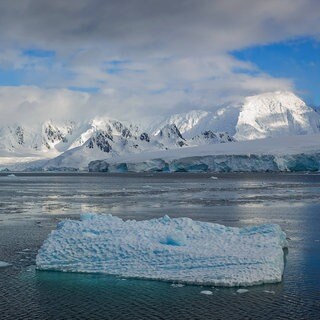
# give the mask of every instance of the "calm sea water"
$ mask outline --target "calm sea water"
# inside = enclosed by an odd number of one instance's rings
[[[213,179],[211,174],[163,174],[71,174],[16,174],[16,178],[0,175],[0,260],[12,263],[12,267],[0,268],[0,319],[291,319],[320,319],[320,174],[213,174],[219,179]],[[186,216],[194,219],[238,227],[269,222],[278,223],[287,234],[289,241],[284,277],[282,283],[248,288],[249,292],[238,294],[236,288],[218,288],[193,286],[175,287],[168,283],[153,281],[125,279],[103,275],[90,275],[35,271],[35,257],[38,249],[59,220],[66,217],[75,218],[82,212],[111,213],[126,219],[146,219],[168,215],[174,217]],[[210,290],[214,293],[208,296],[201,294],[201,290]]]

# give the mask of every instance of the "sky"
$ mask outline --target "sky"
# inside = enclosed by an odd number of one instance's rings
[[[0,123],[28,121],[39,122],[49,118],[82,120],[104,115],[123,120],[144,121],[190,110],[211,110],[219,105],[240,102],[245,96],[278,90],[292,90],[310,105],[320,105],[320,1],[316,0],[143,0],[23,0],[1,0],[0,5]]]

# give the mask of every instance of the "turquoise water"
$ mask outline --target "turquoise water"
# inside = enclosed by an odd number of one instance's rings
[[[14,266],[0,269],[0,319],[263,319],[318,319],[320,312],[320,174],[219,174],[217,179],[211,179],[211,174],[97,175],[33,175],[12,177],[0,176],[0,260],[10,262]],[[278,223],[288,235],[289,244],[283,281],[278,284],[250,287],[246,293],[237,293],[237,288],[219,288],[192,286],[175,287],[170,283],[143,280],[125,279],[103,275],[76,274],[53,272],[40,272],[35,270],[35,256],[40,245],[61,218],[66,217],[76,218],[82,212],[111,213],[125,218],[147,219],[168,214],[173,217],[186,216],[200,220],[220,223],[230,226],[242,226],[268,222]],[[212,290],[212,295],[200,294],[204,290]]]

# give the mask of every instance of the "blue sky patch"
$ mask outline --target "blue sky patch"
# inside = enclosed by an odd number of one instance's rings
[[[23,55],[31,57],[42,58],[51,58],[55,57],[56,54],[55,51],[50,50],[34,49],[27,49],[22,51]]]
[[[24,73],[22,70],[0,69],[0,86],[17,86],[21,85],[23,77],[24,77]]]
[[[67,88],[70,90],[79,92],[96,93],[100,91],[101,90],[97,87],[81,87],[71,86]]]
[[[320,105],[320,42],[309,38],[290,41],[263,46],[252,47],[244,50],[230,52],[234,57],[240,60],[253,63],[263,72],[275,77],[292,79],[297,89],[300,96],[305,99],[306,103],[312,105]]]

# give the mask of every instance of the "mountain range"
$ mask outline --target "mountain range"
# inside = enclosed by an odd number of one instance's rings
[[[288,136],[316,134],[320,132],[320,114],[304,103],[301,99],[291,92],[281,92],[277,91],[244,98],[243,102],[238,104],[214,108],[214,111],[194,110],[186,113],[176,114],[147,126],[141,127],[134,124],[104,117],[78,122],[73,121],[57,122],[50,120],[37,125],[17,124],[0,127],[0,168],[22,169],[29,168],[42,170],[69,169],[86,169],[89,162],[94,160],[123,158],[127,155],[158,151],[162,151],[215,144]],[[196,154],[198,148],[192,148]]]

